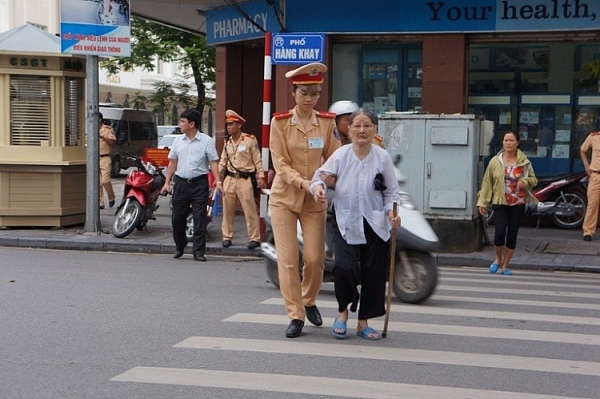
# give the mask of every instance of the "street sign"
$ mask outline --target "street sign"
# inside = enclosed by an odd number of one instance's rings
[[[324,42],[325,34],[288,34],[282,33],[280,34],[273,34],[272,39],[272,50],[271,55],[273,64],[305,64],[315,62],[323,62]]]

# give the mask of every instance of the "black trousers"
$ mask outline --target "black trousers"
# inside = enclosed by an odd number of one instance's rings
[[[208,222],[207,207],[209,191],[207,174],[191,182],[175,177],[172,198],[172,222],[173,234],[176,250],[181,251],[187,246],[186,225],[187,216],[190,211],[190,205],[193,214],[194,228],[192,249],[194,254],[199,255],[204,255],[206,248],[206,230]]]
[[[505,246],[509,249],[515,249],[517,237],[521,221],[524,215],[525,205],[517,205],[513,206],[501,205],[493,205],[492,209],[494,210],[494,223],[495,227],[494,242],[494,246]]]
[[[385,290],[389,258],[389,242],[383,241],[372,229],[367,221],[363,219],[365,235],[367,244],[353,245],[346,243],[339,230],[334,211],[333,228],[336,265],[334,271],[334,283],[335,293],[338,304],[338,312],[344,312],[350,304],[350,311],[355,312],[359,303],[358,319],[363,320],[378,317],[385,315]],[[357,286],[361,285],[360,295]]]

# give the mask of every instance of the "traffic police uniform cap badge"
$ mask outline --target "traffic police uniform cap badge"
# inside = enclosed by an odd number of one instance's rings
[[[323,84],[323,74],[327,72],[327,68],[324,64],[320,63],[310,63],[288,72],[285,75],[285,77],[291,79],[291,83],[294,85],[319,85]]]
[[[226,123],[231,122],[235,122],[243,124],[247,121],[241,116],[239,114],[232,110],[226,110],[225,115],[226,119]]]

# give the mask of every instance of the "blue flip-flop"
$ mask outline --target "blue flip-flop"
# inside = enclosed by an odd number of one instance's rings
[[[345,321],[340,321],[336,318],[334,321],[332,328],[331,333],[332,336],[339,339],[343,339],[346,338],[347,334],[347,322]],[[343,333],[336,332],[335,330],[343,330]]]
[[[489,268],[489,272],[493,274],[495,274],[498,270],[500,265],[495,263],[493,263]]]
[[[504,275],[513,275],[513,274],[510,269],[506,269],[502,271],[501,274]]]
[[[369,326],[368,326],[363,329],[364,330],[358,331],[356,332],[357,336],[361,337],[368,340],[378,340],[382,337],[381,336],[376,330]]]

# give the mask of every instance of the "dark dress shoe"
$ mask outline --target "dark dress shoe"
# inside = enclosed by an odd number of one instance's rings
[[[173,258],[179,258],[183,255],[183,251],[176,250],[173,254]]]
[[[591,235],[585,235],[583,238],[584,241],[588,241],[588,242],[592,240],[592,239]]]
[[[111,201],[109,201],[109,206],[110,208],[114,207],[115,203],[115,201],[113,200]]]
[[[206,259],[204,255],[196,254],[194,254],[194,260],[199,261],[206,262]]]
[[[300,336],[304,325],[303,321],[297,319],[293,319],[286,330],[285,334],[287,338],[295,338]]]
[[[255,241],[251,241],[247,244],[247,248],[250,249],[254,249],[260,247],[260,242]]]
[[[306,306],[305,305],[306,316],[309,321],[314,325],[317,326],[321,326],[323,323],[321,315],[316,305],[310,307]]]
[[[232,241],[230,240],[225,240],[222,242],[222,246],[226,248],[230,247],[232,245]]]

